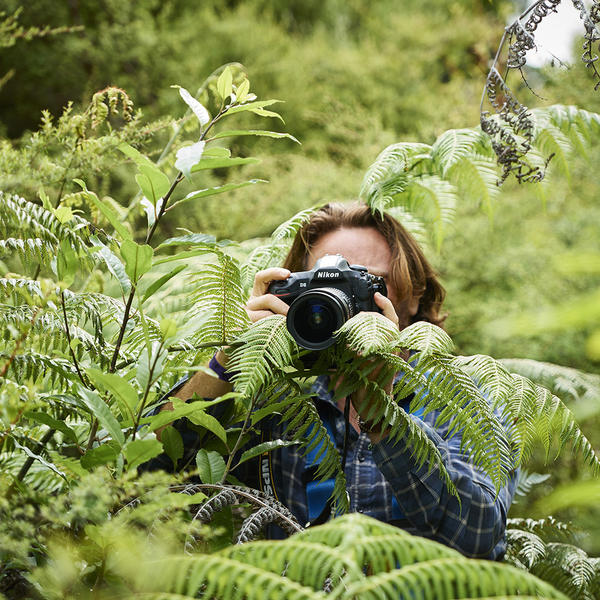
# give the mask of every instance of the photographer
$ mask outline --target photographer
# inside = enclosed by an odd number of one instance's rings
[[[314,403],[332,440],[341,452],[345,430],[344,410],[348,401],[351,427],[345,472],[350,500],[350,509],[399,526],[413,533],[442,542],[472,557],[498,559],[504,555],[506,516],[515,488],[515,477],[497,494],[490,478],[473,465],[466,453],[460,449],[460,432],[448,437],[448,424],[434,426],[438,411],[412,414],[411,418],[436,445],[461,501],[450,493],[437,468],[426,464],[419,467],[406,444],[389,442],[385,429],[370,426],[367,417],[358,413],[357,408],[364,405],[364,390],[334,403],[326,378],[319,378],[313,387]],[[364,265],[371,275],[383,277],[387,288],[387,297],[377,291],[372,299],[382,315],[401,329],[416,321],[428,321],[440,326],[444,319],[440,312],[445,292],[417,243],[396,220],[388,215],[374,216],[366,205],[356,203],[351,205],[330,204],[315,212],[298,233],[282,268],[272,268],[257,273],[246,309],[253,323],[272,314],[288,315],[288,303],[268,292],[272,281],[286,281],[292,273],[311,270],[323,256],[340,254],[352,265]],[[312,482],[316,468],[314,451],[306,455],[297,445],[273,450],[269,468],[276,497],[290,509],[301,523],[320,521],[329,516],[324,503],[329,487]],[[219,378],[199,371],[172,395],[185,400],[194,397],[215,398],[231,390],[225,353],[219,350],[209,365]],[[401,403],[407,413],[410,398]],[[386,391],[392,392],[391,382]]]

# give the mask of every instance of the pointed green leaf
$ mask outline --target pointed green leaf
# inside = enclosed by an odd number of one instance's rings
[[[97,387],[109,392],[115,399],[118,403],[123,418],[129,426],[133,423],[134,413],[138,400],[138,394],[131,384],[119,375],[104,372],[90,367],[86,372],[92,381]]]
[[[223,71],[219,77],[217,81],[217,91],[221,99],[225,100],[227,98],[232,95],[232,73],[231,69],[228,65]]]
[[[200,478],[203,483],[219,483],[224,474],[226,466],[222,456],[218,453],[214,451],[207,451],[202,449],[197,452],[196,459]]]
[[[99,245],[94,248],[98,248],[97,253],[104,261],[110,271],[120,284],[124,295],[130,294],[131,286],[131,282],[126,274],[124,266],[117,256],[106,246],[102,245]]]
[[[239,183],[231,183],[192,192],[182,199],[172,204],[167,210],[168,211],[185,202],[219,194],[259,183],[268,183],[268,181],[260,179],[253,179]]]
[[[125,439],[119,423],[111,411],[109,407],[95,391],[84,389],[80,389],[80,398],[85,405],[99,421],[101,425],[111,436],[114,441],[118,443],[120,448],[124,444]]]
[[[154,167],[150,167],[146,165],[139,165],[139,172],[135,178],[144,196],[154,204],[167,193],[171,186],[171,184],[167,176],[158,169]]]
[[[276,132],[264,130],[226,130],[216,134],[211,138],[214,140],[230,137],[251,136],[256,136],[276,138],[287,138],[299,144],[301,143],[293,136],[287,133]]]
[[[79,179],[72,180],[83,188],[86,198],[92,201],[120,236],[124,240],[131,240],[132,238],[131,234],[123,225],[120,218],[108,204],[100,200],[95,193],[88,191],[85,183]]]
[[[227,110],[227,115],[235,114],[240,112],[251,111],[258,108],[262,108],[273,105],[273,104],[283,102],[280,100],[270,99],[272,100],[268,100],[251,102],[245,104],[232,107]]]
[[[118,147],[119,150],[134,161],[135,164],[139,166],[145,166],[157,168],[155,164],[147,157],[134,148],[126,142],[122,142]]]
[[[80,461],[82,467],[90,471],[99,466],[114,462],[119,454],[118,446],[109,442],[88,450],[82,457]]]
[[[248,79],[245,78],[237,87],[236,92],[236,99],[237,103],[243,103],[246,99],[248,95],[250,87],[250,83]]]
[[[125,240],[120,247],[121,254],[125,261],[125,271],[133,283],[136,283],[152,266],[153,250],[149,245],[145,244],[140,245],[131,240]]]
[[[168,273],[164,275],[151,284],[146,290],[142,299],[142,304],[158,291],[162,286],[179,273],[186,268],[187,265],[179,265]]]
[[[261,108],[253,108],[255,109],[251,109],[251,112],[259,116],[266,117],[278,118],[279,119],[283,122],[285,122],[283,118],[278,113]]]
[[[201,170],[223,168],[227,168],[240,165],[251,164],[260,162],[259,159],[250,157],[244,158],[237,157],[233,158],[203,158],[191,168],[191,173],[196,172]]]
[[[286,441],[279,439],[265,442],[258,445],[243,453],[238,463],[238,465],[243,463],[250,459],[263,453],[271,451],[275,449],[292,445],[299,443],[295,441]]]
[[[163,449],[162,444],[156,439],[138,439],[127,443],[123,448],[123,453],[127,461],[127,470],[132,470],[141,464],[153,458],[161,453]]]
[[[41,456],[35,453],[27,447],[19,444],[17,440],[13,439],[15,446],[26,454],[31,458],[37,461],[41,464],[48,469],[52,471],[66,480],[65,474],[61,471],[52,463],[48,461]]]
[[[189,177],[195,165],[196,167],[201,160],[204,151],[205,143],[203,140],[189,146],[185,146],[179,149],[176,155],[175,167],[181,171],[186,177]]]
[[[179,432],[174,427],[170,426],[161,432],[161,440],[164,450],[171,460],[172,460],[174,469],[176,469],[178,460],[182,458],[184,454],[184,447],[182,438]]]
[[[58,420],[45,413],[29,411],[24,414],[25,417],[39,423],[43,424],[64,434],[71,442],[77,443],[78,441],[75,432],[63,421]]]

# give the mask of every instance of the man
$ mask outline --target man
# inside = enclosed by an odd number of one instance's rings
[[[437,447],[461,501],[450,493],[437,467],[419,466],[406,443],[392,444],[385,429],[370,426],[357,410],[364,406],[364,390],[334,404],[325,379],[319,379],[313,387],[315,405],[328,430],[329,435],[340,451],[343,445],[345,425],[343,412],[348,401],[351,429],[345,470],[351,509],[399,526],[413,533],[440,541],[472,557],[498,559],[504,555],[506,517],[515,487],[515,477],[497,494],[491,479],[474,466],[467,455],[460,450],[460,431],[447,439],[448,425],[434,426],[438,411],[410,416]],[[309,270],[325,254],[341,254],[351,264],[365,265],[371,274],[382,276],[386,282],[388,297],[376,293],[374,300],[384,316],[401,329],[416,321],[425,320],[440,326],[444,319],[440,312],[445,293],[418,245],[397,221],[388,215],[376,216],[363,204],[344,205],[330,204],[315,212],[298,233],[282,268],[271,268],[257,273],[246,309],[253,322],[274,314],[286,315],[289,308],[282,300],[268,293],[269,282],[287,279],[291,272]],[[270,476],[278,497],[303,525],[323,514],[322,500],[314,488],[315,452],[307,454],[295,445],[272,451]],[[231,390],[225,352],[219,351],[209,365],[219,378],[199,371],[173,395],[185,400],[195,395],[206,398],[215,398]],[[274,426],[273,437],[280,437],[283,431]],[[402,406],[409,411],[407,398]]]

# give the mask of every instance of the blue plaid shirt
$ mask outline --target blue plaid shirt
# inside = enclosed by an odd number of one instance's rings
[[[428,463],[419,467],[409,448],[400,443],[394,444],[385,438],[373,445],[367,434],[350,429],[345,472],[351,512],[359,512],[385,522],[393,523],[414,534],[433,539],[456,549],[468,556],[477,558],[498,559],[504,555],[506,547],[505,532],[507,514],[516,486],[516,473],[497,495],[491,479],[482,471],[473,465],[467,454],[460,449],[461,437],[460,431],[447,440],[448,424],[434,426],[438,411],[433,411],[422,417],[409,415],[434,443],[440,452],[444,464],[460,496],[460,502],[448,490],[436,466],[430,472]],[[289,508],[302,525],[308,521],[308,505],[306,487],[307,466],[303,449],[298,446],[289,446],[274,451],[272,457],[273,479],[281,483],[276,488],[278,499]],[[319,378],[313,387],[317,409],[322,419],[329,419],[336,447],[342,452],[345,428],[344,414],[334,403],[325,378]],[[396,520],[391,506],[394,495],[404,518],[400,521]],[[277,427],[271,432],[274,438],[283,436],[283,428]]]
[[[367,435],[350,428],[345,471],[351,512],[359,512],[385,522],[392,523],[414,534],[433,539],[456,549],[467,556],[476,558],[501,559],[506,550],[505,531],[507,514],[516,486],[516,471],[498,495],[490,478],[481,470],[474,466],[466,453],[460,450],[462,432],[456,432],[448,439],[448,424],[435,426],[438,411],[433,411],[422,417],[409,415],[435,444],[460,497],[460,501],[450,493],[436,466],[429,470],[428,463],[419,467],[409,448],[399,443],[394,444],[385,438],[373,445]],[[304,449],[297,445],[274,449],[271,454],[272,476],[276,498],[289,508],[303,526],[309,521],[307,486],[313,479],[315,469],[308,464]],[[334,402],[327,386],[327,378],[321,377],[313,384],[314,401],[321,419],[329,422],[333,441],[341,454],[343,448],[345,425],[344,415]],[[188,428],[184,418],[173,424],[181,432],[186,451],[180,464],[192,462],[197,450],[198,434]],[[252,487],[259,487],[259,465],[247,462],[233,474]],[[173,469],[171,461],[163,454],[145,465],[145,469],[162,468],[169,471]],[[275,425],[270,432],[272,439],[285,437],[284,425]],[[165,400],[185,382],[186,378],[165,395]],[[402,515],[400,521],[393,505],[394,497]],[[281,537],[272,527],[270,537]]]

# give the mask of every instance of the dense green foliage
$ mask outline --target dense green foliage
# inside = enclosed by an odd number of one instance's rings
[[[579,546],[598,553],[593,541],[560,536],[571,528],[554,522],[513,521],[508,559],[518,570],[466,561],[448,549],[353,516],[278,543],[229,547],[239,509],[225,508],[205,527],[187,509],[206,500],[207,489],[189,491],[181,477],[135,476],[138,465],[164,450],[175,464],[183,455],[181,439],[169,423],[185,415],[207,439],[192,465],[203,482],[218,486],[227,480],[247,431],[277,411],[298,443],[311,425],[319,432],[310,442],[329,441],[311,404],[302,401],[305,381],[333,361],[347,365],[347,389],[368,386],[374,419],[390,424],[393,436],[408,435],[420,460],[439,463],[438,451],[382,392],[386,369],[375,383],[366,379],[369,356],[407,374],[400,394],[418,391],[425,370],[435,371],[437,402],[465,432],[476,462],[500,486],[516,459],[540,471],[544,460],[568,447],[553,472],[564,483],[597,471],[598,376],[538,363],[498,362],[488,357],[527,357],[597,372],[593,306],[582,317],[561,313],[560,300],[597,295],[597,189],[589,171],[597,152],[598,115],[561,107],[539,112],[536,142],[541,153],[559,151],[542,189],[509,184],[500,190],[489,143],[474,126],[487,61],[492,55],[505,10],[476,2],[407,2],[400,12],[392,2],[216,2],[105,2],[101,11],[89,0],[60,4],[37,0],[3,22],[0,61],[0,300],[1,304],[0,389],[0,589],[8,598],[156,597],[191,597],[201,589],[222,597],[261,596],[263,585],[247,589],[247,581],[261,581],[274,597],[321,597],[323,588],[341,597],[397,596],[398,585],[448,598],[522,593],[547,597],[598,597],[599,567]],[[391,210],[422,237],[448,288],[448,329],[458,352],[444,331],[420,324],[399,333],[372,317],[350,320],[341,334],[346,340],[307,372],[282,320],[274,317],[249,328],[243,305],[255,270],[279,262],[306,212],[295,213],[324,201],[359,196],[377,210]],[[234,341],[232,361],[239,374],[225,419],[212,418],[209,403],[176,404],[174,412],[148,417],[148,410],[182,373],[202,366],[217,346]],[[597,109],[583,74],[535,73],[535,81],[556,101]],[[328,446],[319,475],[336,477],[335,498],[341,510],[345,504],[345,485],[337,453]],[[248,530],[282,516],[282,509],[257,499],[244,526]],[[473,378],[517,426],[506,432],[473,383]],[[555,479],[534,485],[529,498],[545,495],[558,483]],[[399,348],[417,351],[416,367],[396,357]],[[532,501],[521,498],[515,512],[530,517]],[[549,317],[537,324],[530,315],[546,304]],[[546,506],[569,507],[571,500],[558,496]],[[475,406],[484,417],[477,427],[468,419]],[[583,252],[590,258],[586,269],[572,269]],[[158,567],[164,577],[147,587]],[[20,4],[15,0],[5,7],[11,16]],[[526,570],[552,583],[554,589],[529,575]],[[270,154],[261,164],[250,156]],[[153,432],[167,425],[159,442]]]

